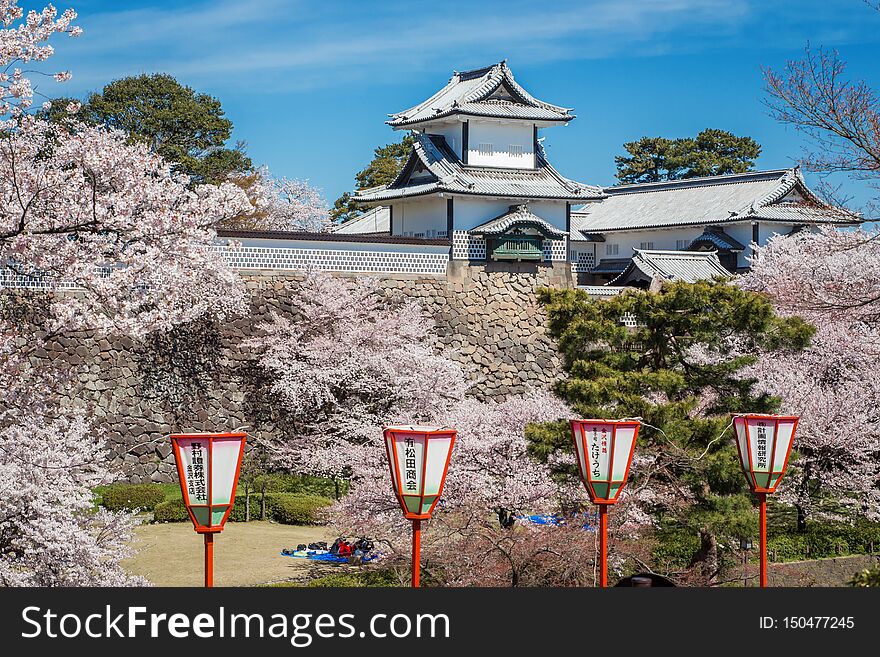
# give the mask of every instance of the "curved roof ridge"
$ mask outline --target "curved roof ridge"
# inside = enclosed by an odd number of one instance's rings
[[[575,118],[570,109],[542,101],[529,94],[515,79],[511,70],[504,60],[498,63],[464,72],[454,72],[447,84],[427,99],[405,110],[390,114],[386,123],[395,127],[401,127],[452,115],[457,113],[477,115],[476,109],[472,107],[470,112],[462,108],[463,105],[483,102],[504,83],[522,106],[532,108],[532,114],[512,117],[538,121],[568,121]],[[512,118],[508,114],[500,118]],[[487,111],[486,116],[493,115]]]
[[[712,176],[704,176],[652,182],[634,183],[604,187],[604,191],[612,195],[658,191],[674,190],[691,187],[737,184],[745,182],[760,182],[775,178],[781,178],[792,169],[775,169],[771,170],[753,171],[731,174],[724,174]]]

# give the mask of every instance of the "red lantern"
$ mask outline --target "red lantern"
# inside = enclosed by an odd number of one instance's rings
[[[578,463],[580,477],[593,503],[600,505],[607,505],[615,503],[626,482],[640,425],[639,421],[585,420],[570,420]]]
[[[640,425],[639,421],[587,419],[570,421],[580,476],[592,502],[599,506],[600,562],[600,587],[607,587],[607,508],[616,502],[626,482]]]
[[[429,519],[441,495],[456,435],[456,430],[443,427],[391,426],[384,429],[386,448],[394,490],[406,518],[410,520]]]
[[[205,535],[205,585],[209,587],[213,585],[213,535],[222,530],[234,504],[236,487],[246,440],[246,433],[227,433],[207,434],[178,434],[170,436],[177,465],[183,500],[196,532]]]
[[[457,431],[447,427],[403,426],[389,426],[384,429],[385,444],[394,492],[406,518],[413,522],[412,587],[419,587],[420,541],[420,521],[430,518],[442,492]]]
[[[735,415],[733,421],[736,434],[736,444],[742,469],[752,492],[756,494],[759,502],[760,554],[760,587],[767,587],[766,512],[766,495],[775,491],[785,472],[799,418],[795,416],[748,414]]]
[[[753,493],[774,493],[785,472],[799,418],[793,416],[745,414],[735,416],[733,421],[737,440],[737,447],[741,466]]]

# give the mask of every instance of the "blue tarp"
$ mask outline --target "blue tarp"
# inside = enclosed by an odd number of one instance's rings
[[[349,556],[339,556],[328,553],[318,553],[312,552],[304,555],[302,554],[286,554],[282,553],[283,556],[308,559],[318,561],[336,563],[349,563]],[[379,554],[372,554],[362,557],[362,562],[369,562],[378,558]]]
[[[576,518],[574,516],[567,518],[557,514],[537,514],[533,515],[525,515],[515,516],[519,520],[533,525],[554,526],[558,526],[567,524]],[[584,520],[583,529],[589,531],[595,531],[598,524],[598,514],[594,513],[585,512],[580,515]]]

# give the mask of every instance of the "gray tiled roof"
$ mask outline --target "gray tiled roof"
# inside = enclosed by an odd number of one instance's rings
[[[550,199],[586,202],[605,197],[600,188],[572,181],[560,175],[547,161],[542,149],[536,152],[536,169],[516,169],[465,166],[448,146],[443,136],[414,133],[414,148],[399,175],[391,184],[359,191],[354,194],[355,200],[362,202],[379,202],[440,192],[471,195],[495,196],[505,198]],[[425,171],[423,176],[411,180],[410,175],[420,165]]]
[[[603,258],[599,262],[594,268],[590,270],[590,273],[601,274],[617,274],[625,270],[631,262],[631,259],[625,258],[615,258],[611,259]]]
[[[569,109],[543,102],[533,97],[515,81],[512,73],[504,61],[487,67],[464,72],[454,72],[447,85],[425,101],[411,108],[391,115],[386,123],[395,127],[402,127],[457,114],[542,121],[556,121],[567,122],[574,118]]]
[[[727,223],[758,220],[815,224],[820,223],[850,225],[860,223],[859,216],[844,211],[830,208],[809,190],[798,168],[629,185],[605,188],[608,198],[600,203],[593,203],[581,210],[572,212],[572,231],[595,232]],[[794,191],[805,200],[789,201],[782,200]]]
[[[386,206],[378,206],[369,210],[363,214],[357,217],[332,228],[332,232],[336,234],[388,233],[390,230],[390,209]]]
[[[736,252],[745,250],[745,246],[737,240],[723,231],[723,229],[717,226],[709,226],[704,229],[702,234],[690,242],[685,250],[690,251],[695,251],[697,245],[702,244],[709,243],[717,249],[727,250]]]
[[[563,239],[568,233],[557,228],[541,217],[533,213],[526,204],[512,205],[508,211],[470,230],[471,233],[489,235],[498,235],[504,233],[510,229],[518,226],[522,227],[533,226],[543,233],[547,238]]]
[[[611,285],[620,285],[633,278],[641,278],[640,274],[649,281],[659,278],[665,280],[678,280],[688,282],[730,276],[730,272],[721,265],[715,252],[663,251],[634,249],[635,252],[628,267],[616,278],[608,283]]]

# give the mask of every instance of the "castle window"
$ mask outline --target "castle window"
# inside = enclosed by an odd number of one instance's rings
[[[647,242],[641,242],[640,245],[640,249],[643,250],[651,250],[654,248],[654,244],[651,240]]]
[[[509,155],[512,157],[520,158],[524,156],[523,147],[521,144],[510,144],[508,148],[509,148]]]
[[[606,255],[618,255],[619,251],[619,244],[606,244]]]
[[[479,143],[478,148],[479,154],[483,156],[490,156],[494,155],[494,148],[492,143]]]
[[[688,246],[690,244],[690,240],[677,240],[676,243],[676,249],[679,250],[685,250]]]

